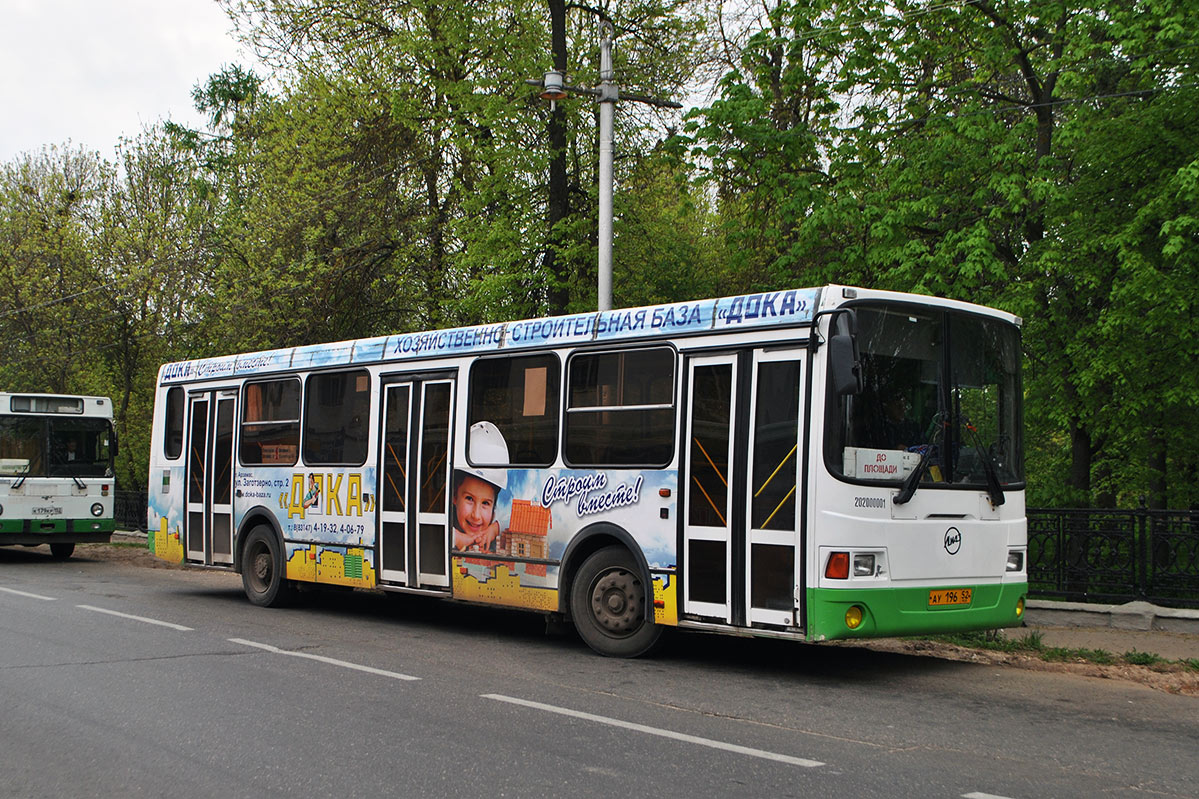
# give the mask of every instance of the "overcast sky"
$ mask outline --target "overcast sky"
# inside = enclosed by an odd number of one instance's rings
[[[83,146],[112,161],[119,137],[137,135],[143,127],[167,118],[196,127],[202,120],[192,107],[191,88],[227,64],[254,65],[230,33],[233,26],[213,0],[0,0],[0,162],[8,162],[22,152],[37,151],[48,144]]]

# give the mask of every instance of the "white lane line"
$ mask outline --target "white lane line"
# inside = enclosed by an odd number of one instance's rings
[[[375,668],[323,656],[308,653],[285,650],[266,644],[254,642],[243,639],[226,639],[233,643],[260,649],[277,654],[285,655],[308,659],[350,669],[400,680],[413,681],[420,680],[421,678],[400,673]]]
[[[790,756],[653,727],[536,702],[495,694],[485,694],[481,697],[608,725],[684,742],[745,755],[805,767],[813,767],[824,766],[822,762]]]
[[[50,597],[22,591],[8,588],[0,587],[0,591],[11,594],[24,597],[48,601],[55,601],[57,597]]]
[[[961,799],[1011,799],[1008,797],[980,792],[970,792],[972,793],[963,794]]]
[[[76,607],[83,609],[150,624],[162,626],[181,631],[191,631],[193,628],[173,623],[136,615],[128,614],[108,609],[87,605],[77,605]]]

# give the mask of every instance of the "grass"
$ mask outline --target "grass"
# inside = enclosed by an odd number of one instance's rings
[[[1199,658],[1173,661],[1153,653],[1132,650],[1119,656],[1102,649],[1068,648],[1047,646],[1040,631],[1029,631],[1019,637],[1008,637],[1000,630],[992,630],[935,636],[933,640],[965,647],[1010,653],[1022,653],[1032,655],[1048,662],[1075,663],[1091,663],[1099,665],[1111,665],[1124,664],[1158,668],[1176,664],[1193,671],[1199,671]]]

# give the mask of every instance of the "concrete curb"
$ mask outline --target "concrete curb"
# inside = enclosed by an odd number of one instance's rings
[[[1117,605],[1039,600],[1027,600],[1024,624],[1038,626],[1080,627],[1146,631],[1154,630],[1190,634],[1199,634],[1199,610],[1167,608],[1157,606],[1147,602],[1137,601]]]

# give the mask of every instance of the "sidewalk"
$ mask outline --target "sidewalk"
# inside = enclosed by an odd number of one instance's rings
[[[1075,649],[1101,649],[1118,656],[1131,651],[1154,654],[1170,660],[1199,660],[1199,610],[1163,608],[1144,602],[1133,602],[1122,605],[1107,605],[1037,600],[1029,600],[1026,608],[1024,629],[1009,630],[1009,637],[1017,638],[1028,632],[1038,632],[1045,646]]]

